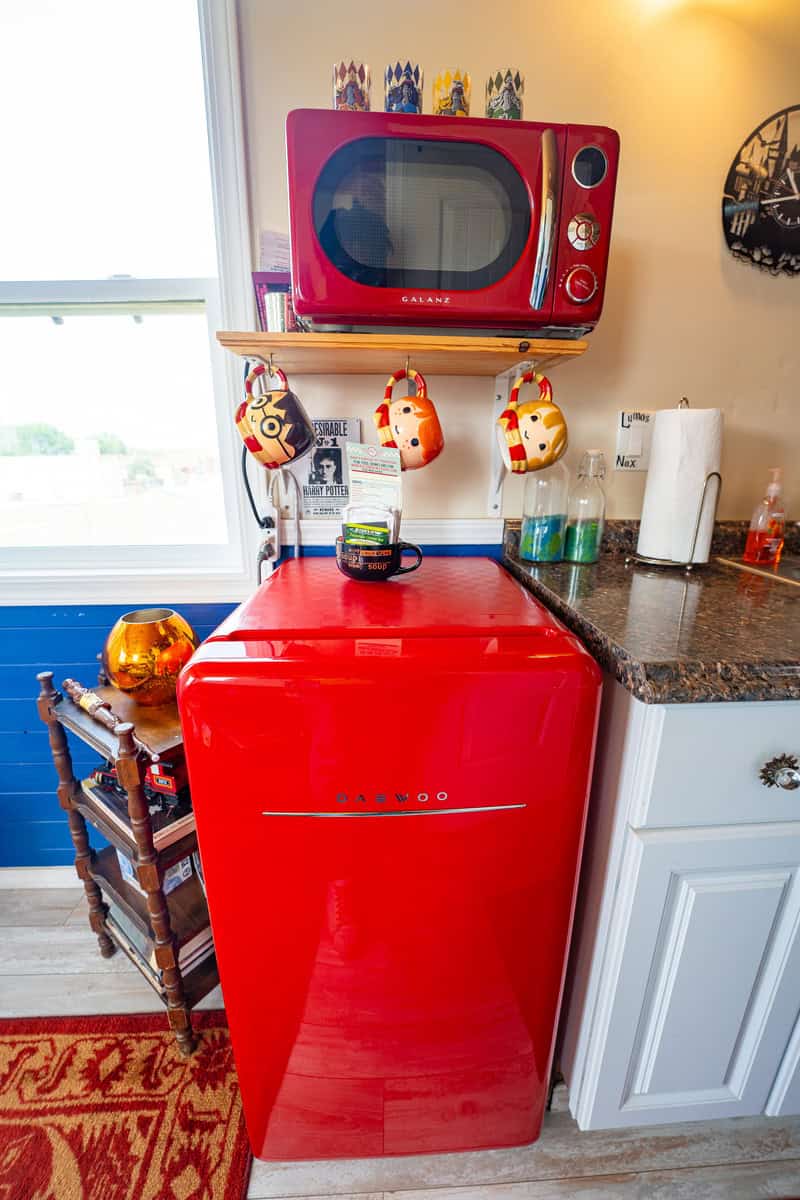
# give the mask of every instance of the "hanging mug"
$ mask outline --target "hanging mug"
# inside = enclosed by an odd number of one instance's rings
[[[307,453],[315,443],[313,426],[296,395],[290,390],[284,372],[278,367],[261,363],[251,370],[245,381],[245,399],[237,410],[235,418],[237,429],[246,447],[260,464],[269,469],[280,468]],[[264,376],[278,378],[280,390],[263,390],[257,394],[252,390],[256,380],[262,379],[262,385],[268,383]]]
[[[444,439],[439,419],[434,406],[427,394],[427,386],[423,375],[412,368],[399,370],[388,379],[383,401],[374,412],[374,420],[382,446],[399,449],[402,470],[411,470],[421,468],[438,457],[444,447]],[[395,383],[407,377],[416,383],[416,395],[393,400],[392,393]]]
[[[498,440],[504,464],[512,473],[523,473],[542,469],[555,463],[567,449],[568,433],[566,421],[560,408],[553,402],[551,385],[546,377],[529,370],[517,379],[510,394],[508,406],[497,421]],[[519,404],[519,388],[526,383],[537,383],[539,391],[538,398]]]

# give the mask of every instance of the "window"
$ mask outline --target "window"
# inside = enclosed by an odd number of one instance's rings
[[[28,0],[5,10],[0,48],[0,104],[6,114],[0,218],[4,232],[0,260],[0,598],[24,600],[26,580],[36,583],[31,599],[110,599],[109,578],[125,600],[150,591],[157,580],[176,599],[242,595],[248,539],[238,487],[236,435],[232,424],[240,367],[215,344],[214,332],[222,327],[252,327],[232,1],[139,0],[136,4],[95,0]]]

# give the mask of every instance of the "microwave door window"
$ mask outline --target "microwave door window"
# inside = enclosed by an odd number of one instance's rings
[[[492,263],[498,259],[509,237],[508,215],[498,206],[482,205],[463,197],[451,197],[441,201],[440,229],[441,235],[438,241],[439,269],[441,273],[447,272],[454,263]]]
[[[377,288],[422,288],[430,290],[473,290],[490,286],[512,270],[523,252],[530,232],[530,213],[527,192],[520,176],[504,156],[490,148],[467,142],[448,142],[429,139],[367,138],[348,144],[333,155],[322,171],[314,198],[315,229],[324,253],[337,269],[353,281]]]

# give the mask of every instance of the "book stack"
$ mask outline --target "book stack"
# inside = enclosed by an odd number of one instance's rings
[[[139,959],[154,983],[161,986],[161,974],[156,961],[153,934],[148,935],[143,932],[112,899],[108,898],[108,916],[125,942],[135,951]],[[214,948],[210,923],[190,935],[178,946],[178,966],[183,974],[188,973],[201,962],[213,954]]]

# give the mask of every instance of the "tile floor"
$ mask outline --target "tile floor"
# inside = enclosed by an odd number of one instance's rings
[[[519,1200],[747,1200],[800,1197],[800,1118],[780,1119],[748,1118],[631,1130],[580,1133],[566,1109],[566,1098],[562,1088],[537,1144],[517,1149],[434,1156],[287,1164],[254,1163],[248,1200],[284,1200],[301,1196],[309,1200]],[[121,955],[103,961],[87,923],[81,888],[28,890],[0,889],[0,1016],[152,1011],[161,1007],[150,989]],[[202,1008],[222,1007],[218,988],[203,1001]]]

